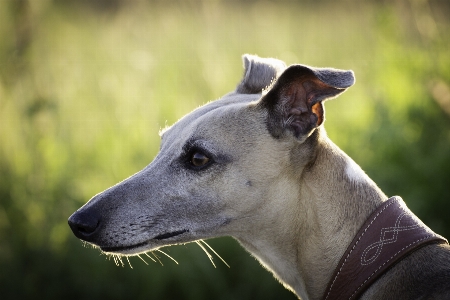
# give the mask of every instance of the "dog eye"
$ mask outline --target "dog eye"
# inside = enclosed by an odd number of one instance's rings
[[[198,151],[196,152],[195,152],[191,155],[190,162],[193,166],[197,167],[201,167],[206,165],[209,163],[210,159],[210,158],[203,153]]]

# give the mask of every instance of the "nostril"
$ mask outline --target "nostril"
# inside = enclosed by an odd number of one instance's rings
[[[77,211],[70,217],[68,221],[69,225],[73,232],[78,238],[88,241],[90,236],[96,231],[100,224],[100,217],[94,212],[89,212]]]
[[[78,232],[83,233],[90,233],[93,231],[86,230],[86,228],[79,226],[77,226],[76,229]]]
[[[98,221],[97,224],[95,226],[87,225],[74,225],[76,226],[76,230],[81,233],[86,234],[90,234],[94,232],[98,226]]]

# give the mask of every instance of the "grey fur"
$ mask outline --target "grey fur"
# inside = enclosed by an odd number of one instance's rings
[[[333,87],[342,89],[347,88],[351,86],[355,83],[355,79],[353,71],[350,70],[346,71],[337,69],[329,68],[317,68],[311,67],[305,66],[310,68],[313,73],[323,82]]]
[[[323,101],[342,92],[354,82],[353,72],[294,65],[284,71],[284,62],[245,55],[244,59],[245,71],[244,77],[236,90],[191,112],[163,132],[160,151],[152,163],[138,173],[95,196],[69,218],[69,224],[76,236],[97,246],[105,252],[120,255],[133,255],[170,245],[221,236],[233,236],[249,251],[287,288],[303,299],[320,299],[340,259],[356,233],[366,219],[387,197],[354,161],[350,158],[329,139],[322,125],[324,118]],[[450,292],[450,249],[448,245],[428,245],[413,253],[392,268],[363,294],[362,299],[448,299]],[[196,155],[207,158],[200,168],[192,162]],[[260,92],[273,81],[277,80],[265,93]]]
[[[236,91],[237,93],[246,94],[256,94],[260,93],[267,87],[283,72],[286,67],[285,63],[279,60],[271,58],[261,58],[257,56],[253,55],[246,54],[241,58],[243,58],[244,68],[244,75],[241,83],[237,86]]]

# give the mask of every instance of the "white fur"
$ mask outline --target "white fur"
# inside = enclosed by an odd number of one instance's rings
[[[345,173],[348,179],[356,183],[361,183],[367,181],[367,176],[363,170],[361,169],[359,165],[354,162],[351,158],[348,158],[346,162],[345,171]]]

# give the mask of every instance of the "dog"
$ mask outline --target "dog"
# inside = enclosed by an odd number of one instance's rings
[[[232,236],[286,287],[303,299],[450,299],[450,248],[445,239],[435,234],[410,212],[400,198],[389,199],[358,165],[327,137],[323,124],[325,120],[324,102],[341,94],[356,82],[352,71],[296,65],[289,66],[277,59],[243,55],[245,75],[234,91],[187,114],[172,126],[161,131],[161,149],[151,163],[141,171],[95,196],[68,219],[75,236],[98,247],[104,252],[119,255],[136,255],[165,246],[222,236]],[[371,264],[375,266],[364,279],[361,270]],[[357,283],[350,292],[341,291]],[[392,256],[386,253],[392,246]],[[398,246],[404,238],[405,246]],[[355,262],[349,263],[356,254]]]

